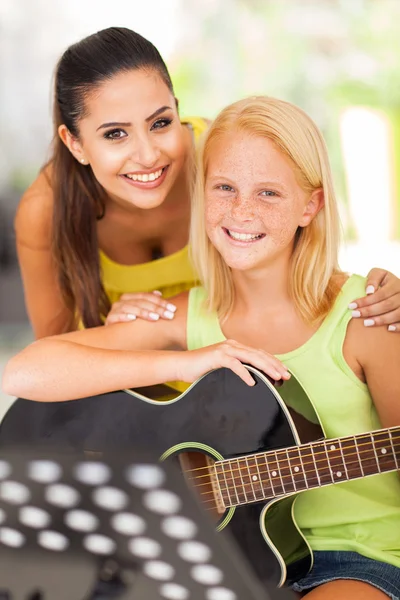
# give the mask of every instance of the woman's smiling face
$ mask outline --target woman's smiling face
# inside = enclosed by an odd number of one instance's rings
[[[178,115],[175,98],[158,73],[153,70],[138,69],[119,73],[103,83],[85,99],[85,115],[79,122],[79,140],[73,139],[70,148],[79,161],[81,156],[89,163],[96,178],[114,200],[123,205],[131,205],[144,209],[157,207],[164,201],[184,166],[186,154],[185,134]]]
[[[307,226],[317,211],[320,202],[315,193],[306,192],[300,185],[297,179],[294,164],[270,139],[238,131],[224,134],[212,143],[208,156],[205,186],[205,212],[207,235],[230,268],[240,270],[259,269],[278,259],[290,260],[297,228]]]

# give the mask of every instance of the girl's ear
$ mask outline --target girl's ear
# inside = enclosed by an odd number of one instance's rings
[[[72,135],[64,123],[58,127],[58,134],[63,143],[64,143],[76,160],[82,164],[88,164],[85,158],[81,145],[79,141],[76,137]]]
[[[302,217],[299,224],[300,227],[304,227],[308,226],[318,213],[324,205],[324,192],[322,188],[318,188],[312,192],[311,196],[304,209]]]

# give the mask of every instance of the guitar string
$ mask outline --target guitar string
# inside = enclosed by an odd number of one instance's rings
[[[331,471],[335,468],[339,469],[342,463],[346,467],[351,468],[351,465],[358,465],[361,470],[362,470],[359,460],[346,463],[343,459],[339,449],[331,450],[327,448],[325,452],[320,452],[312,454],[306,454],[295,458],[299,459],[300,465],[305,466],[315,464],[317,465],[323,462],[328,465],[325,467]],[[275,459],[269,463],[270,469],[272,471],[279,471],[279,476],[282,477],[292,478],[292,476],[316,472],[316,469],[307,470],[303,468],[298,473],[292,474],[293,473],[285,474],[281,473],[279,469],[283,468],[293,470],[289,463],[294,457],[289,458],[285,457],[285,465],[279,464],[280,460]],[[257,473],[261,474],[270,472],[267,470],[260,470],[258,464],[249,467],[247,464],[242,466],[240,465],[236,468],[229,467],[229,471],[225,471],[225,475],[241,474],[245,472],[249,474],[248,476],[254,475]],[[328,464],[329,460],[329,456],[325,456],[323,460],[314,460],[307,462],[300,460],[312,456],[317,457],[323,454],[328,455],[334,452],[339,452],[340,454],[336,457],[331,456],[331,460],[337,458],[341,459],[341,464],[332,467]],[[191,481],[195,481],[212,475],[211,469],[215,469],[215,465],[211,465],[207,467],[199,467],[195,469],[191,469],[185,470],[185,475],[189,474],[196,471],[207,471],[207,473],[203,475],[197,475],[193,477],[187,477]],[[347,454],[346,459],[355,456],[359,457],[363,454],[374,452],[373,448],[358,452]],[[252,458],[255,460],[255,456],[250,456],[233,459],[227,459],[227,462],[232,461],[246,461]],[[381,453],[380,458],[390,458],[392,455],[382,454]],[[370,457],[378,464],[375,453]],[[392,449],[390,447],[390,451],[393,456],[392,460],[396,462]],[[192,487],[200,487],[203,485],[207,485],[207,483],[196,485]],[[261,453],[262,456],[267,464],[265,454]],[[255,469],[254,473],[250,473],[250,468]],[[270,463],[274,463],[278,466],[274,467]],[[279,477],[274,480],[278,483]],[[293,446],[288,449],[292,450]],[[363,445],[367,444],[360,444],[359,446]],[[256,456],[260,457],[258,453]],[[295,466],[300,466],[296,464]]]

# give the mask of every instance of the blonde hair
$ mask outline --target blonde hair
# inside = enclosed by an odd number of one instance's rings
[[[293,163],[299,183],[308,193],[322,187],[324,195],[324,205],[308,226],[298,228],[291,260],[290,292],[297,310],[305,322],[312,323],[324,318],[331,308],[339,290],[334,275],[338,273],[338,251],[340,235],[340,223],[327,150],[322,134],[307,114],[299,108],[287,102],[269,97],[253,97],[234,103],[223,109],[213,122],[199,149],[196,181],[193,195],[190,240],[193,263],[208,296],[208,309],[216,311],[222,320],[228,315],[234,300],[234,290],[230,268],[225,263],[219,253],[211,243],[206,233],[204,195],[210,150],[214,142],[228,132],[237,131],[270,139]]]

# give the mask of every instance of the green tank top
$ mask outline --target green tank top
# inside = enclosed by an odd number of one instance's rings
[[[400,567],[400,482],[398,473],[386,473],[304,492],[299,495],[295,503],[295,519],[313,550],[334,550],[355,551],[367,557]],[[345,283],[332,309],[314,335],[302,346],[283,355],[277,355],[303,385],[314,405],[327,437],[341,437],[381,428],[377,413],[367,386],[359,380],[344,359],[342,349],[348,323],[351,317],[348,304],[365,293],[365,278],[353,274]],[[226,339],[221,329],[216,313],[207,312],[204,306],[206,295],[204,288],[198,287],[190,290],[187,326],[187,342],[189,350],[220,342]],[[293,401],[292,407],[299,413],[307,416],[302,408]]]

